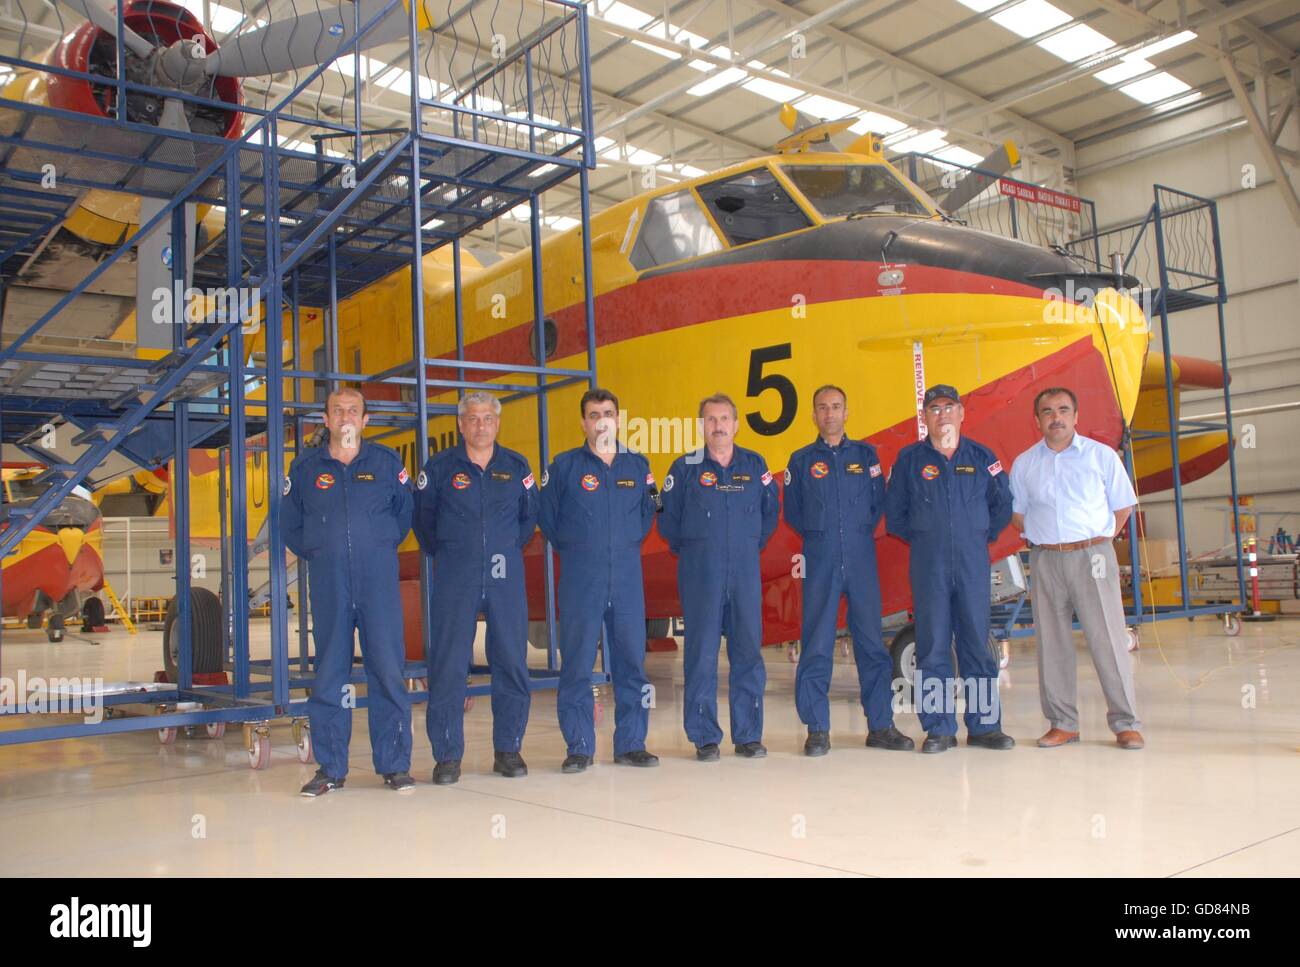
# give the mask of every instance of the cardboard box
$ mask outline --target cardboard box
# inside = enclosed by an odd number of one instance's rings
[[[1149,538],[1139,542],[1140,562],[1142,570],[1159,574],[1177,573],[1179,560],[1176,539],[1157,539]],[[1127,540],[1115,541],[1115,549],[1118,561],[1121,566],[1128,566],[1131,562],[1130,544]]]

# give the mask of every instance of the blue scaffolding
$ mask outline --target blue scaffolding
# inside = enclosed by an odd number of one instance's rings
[[[955,214],[975,228],[1065,252],[1076,259],[1087,274],[1111,279],[1116,287],[1129,285],[1135,277],[1146,283],[1130,293],[1142,306],[1149,323],[1159,326],[1169,431],[1124,428],[1123,454],[1130,477],[1134,477],[1133,442],[1143,440],[1168,440],[1172,468],[1181,467],[1180,440],[1188,436],[1222,431],[1227,433],[1234,561],[1237,575],[1237,600],[1193,604],[1187,556],[1182,473],[1171,471],[1179,560],[1180,599],[1177,605],[1145,604],[1138,540],[1130,540],[1131,605],[1125,607],[1129,628],[1164,619],[1221,616],[1228,636],[1240,633],[1240,615],[1249,611],[1241,527],[1224,309],[1227,300],[1217,208],[1215,201],[1162,185],[1153,185],[1153,203],[1141,218],[1104,230],[1097,229],[1096,203],[1086,198],[1071,198],[1071,204],[1034,205],[1017,199],[1033,197],[1038,187],[995,172],[920,153],[909,153],[894,161],[914,183],[938,198],[952,185],[946,178],[953,173],[983,178],[991,188]],[[1222,422],[1181,418],[1176,410],[1171,315],[1213,305],[1217,313],[1219,363],[1224,375],[1222,390],[1225,416]],[[1034,634],[1028,602],[1030,575],[1025,590],[992,608],[993,639],[1024,637]],[[1020,554],[1022,568],[1027,569],[1027,551]],[[1138,525],[1130,521],[1130,534],[1138,534]]]
[[[372,425],[415,432],[417,456],[430,454],[429,420],[457,411],[442,395],[480,388],[503,394],[502,402],[536,399],[541,466],[550,463],[547,394],[564,386],[597,382],[588,175],[595,166],[586,8],[574,0],[542,0],[536,24],[519,23],[512,48],[482,57],[470,37],[489,36],[469,3],[431,29],[420,29],[421,5],[386,0],[364,24],[357,4],[353,28],[327,59],[302,75],[276,104],[259,107],[131,81],[118,43],[116,73],[96,74],[0,54],[0,65],[89,82],[108,92],[109,107],[101,116],[15,100],[0,100],[0,308],[16,267],[26,264],[75,210],[85,190],[101,189],[156,198],[162,206],[31,324],[0,346],[0,438],[48,464],[48,489],[28,506],[7,505],[0,520],[0,556],[8,553],[112,453],[121,451],[146,468],[175,460],[172,489],[175,538],[178,669],[176,681],[103,690],[104,721],[0,729],[0,745],[155,729],[165,743],[198,726],[217,738],[229,723],[242,723],[252,767],[269,764],[271,721],[291,719],[303,761],[310,759],[310,741],[303,737],[306,701],[293,693],[311,686],[306,614],[300,614],[297,668],[291,667],[288,622],[288,575],[280,515],[288,427],[299,450],[307,417],[324,403],[302,398],[301,381],[404,387],[411,401],[372,401]],[[519,205],[529,205],[535,346],[545,347],[540,195],[575,174],[579,180],[587,350],[584,369],[548,367],[544,350],[533,365],[466,359],[460,259],[463,237]],[[192,322],[178,312],[170,353],[155,361],[128,356],[62,352],[41,343],[65,310],[159,225],[170,224],[172,284],[184,290],[190,261],[193,287],[257,292],[267,348],[285,346],[284,320],[289,319],[290,366],[272,349],[259,366],[245,356],[248,316],[223,305]],[[196,684],[191,639],[189,450],[218,448],[226,684]],[[356,79],[367,38],[399,11],[406,24],[408,116],[405,126],[363,129],[361,84],[351,85],[351,124],[309,108],[327,67],[347,57]],[[410,270],[412,360],[377,374],[346,372],[338,360],[339,301],[407,266]],[[250,658],[246,462],[251,436],[266,438],[271,657]],[[447,359],[427,355],[422,257],[446,244],[453,250],[456,355]],[[127,117],[132,96],[174,99],[245,120],[237,139],[163,128]],[[187,204],[224,208],[224,235],[200,252],[185,253]],[[553,554],[547,545],[543,559],[548,641],[547,668],[533,670],[532,688],[553,687],[557,680]],[[303,307],[325,309],[325,368],[304,366],[298,322]],[[35,436],[54,419],[76,428],[77,459],[54,463],[34,445]],[[427,654],[430,560],[421,553],[421,605]],[[281,141],[289,127],[310,129],[314,150]],[[42,189],[43,164],[57,163],[59,189]],[[300,610],[306,606],[307,566],[297,571]],[[116,0],[118,37],[133,0]],[[124,715],[124,705],[151,705],[157,715]],[[429,370],[453,366],[457,379],[430,379]],[[423,678],[423,663],[410,662],[407,679]],[[265,399],[249,398],[251,387],[265,387]],[[609,681],[603,664],[592,685]],[[475,683],[469,694],[487,693],[487,683]]]

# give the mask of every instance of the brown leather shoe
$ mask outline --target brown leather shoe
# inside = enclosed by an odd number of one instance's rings
[[[1116,737],[1117,743],[1121,749],[1128,750],[1140,750],[1144,748],[1144,739],[1140,732],[1133,730],[1128,730],[1117,733]]]
[[[1044,748],[1054,748],[1079,741],[1079,733],[1068,731],[1053,727],[1037,740],[1037,746]]]

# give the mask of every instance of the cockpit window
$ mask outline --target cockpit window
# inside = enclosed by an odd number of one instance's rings
[[[831,218],[841,216],[867,214],[902,214],[931,215],[885,165],[850,165],[782,165],[782,171],[824,217]]]
[[[700,186],[696,189],[732,245],[738,245],[759,240],[809,227],[812,223],[768,168],[759,168]]]
[[[652,199],[647,205],[644,222],[630,256],[630,261],[639,270],[718,251],[723,248],[722,243],[693,194],[688,189]]]
[[[26,500],[34,500],[44,494],[51,484],[47,481],[37,482],[34,476],[30,477],[15,477],[8,480],[9,499],[14,502]]]

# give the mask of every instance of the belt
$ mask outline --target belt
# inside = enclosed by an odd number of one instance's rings
[[[1076,542],[1054,544],[1030,544],[1033,549],[1047,550],[1064,552],[1077,550],[1100,544],[1113,542],[1113,538],[1107,537],[1098,537]]]

